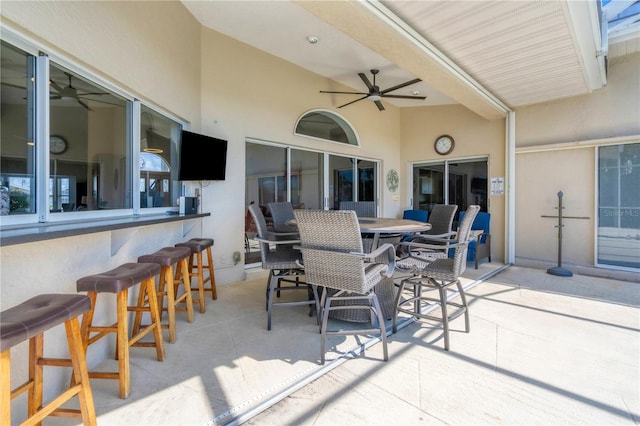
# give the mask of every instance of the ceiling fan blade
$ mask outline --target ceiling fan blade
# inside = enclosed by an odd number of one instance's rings
[[[61,92],[65,89],[53,80],[48,80],[50,81],[50,85],[58,92]]]
[[[358,73],[358,75],[365,84],[370,91],[372,91],[374,90],[374,86],[373,85],[368,78],[364,73]]]
[[[124,107],[124,105],[99,99],[91,99],[87,98],[87,100],[91,100],[92,102],[96,102],[115,106]],[[83,97],[82,99],[84,99]]]
[[[368,95],[368,93],[360,92],[352,92],[334,91],[320,91],[320,93],[337,94],[353,94],[364,95]]]
[[[339,108],[341,108],[352,104],[359,101],[367,98],[368,97],[368,93],[367,95],[350,102],[349,102],[338,107]]]
[[[381,111],[385,110],[385,109],[381,101],[377,100],[379,101],[374,101],[374,102],[378,108],[380,112]]]
[[[26,90],[26,87],[21,86],[9,83],[3,82],[2,81],[1,85],[8,87],[19,89]]]
[[[422,100],[426,99],[426,96],[422,96],[402,95],[391,95],[381,94],[381,97],[389,98],[406,99],[411,99]]]
[[[86,103],[81,100],[77,98],[76,99],[76,100],[79,104],[85,108],[90,111],[93,111]]]
[[[418,78],[417,79],[411,80],[381,91],[380,93],[383,94],[402,88],[419,82],[423,80]]]
[[[90,92],[88,93],[78,93],[78,96],[93,95],[108,95],[111,93],[103,92]]]

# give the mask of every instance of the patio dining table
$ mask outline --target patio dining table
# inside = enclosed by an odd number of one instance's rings
[[[410,233],[415,233],[427,231],[431,229],[431,224],[406,219],[388,218],[358,217],[361,232],[363,235],[363,247],[365,252],[369,252],[374,250],[384,243],[388,243],[397,244],[403,235]],[[394,313],[395,291],[396,289],[393,278],[385,277],[374,289],[379,301],[384,316],[387,320],[392,317]],[[333,318],[360,322],[365,322],[370,320],[369,316],[365,311],[359,310],[335,310],[331,315]]]
[[[380,245],[388,242],[395,244],[401,240],[402,234],[423,232],[431,229],[431,224],[407,219],[366,217],[359,217],[358,220],[361,234],[363,235],[363,251],[370,252],[376,249]],[[385,277],[374,289],[380,303],[385,318],[388,319],[393,316],[395,297],[395,287],[393,278]],[[366,322],[370,320],[370,315],[361,309],[346,309],[332,311],[330,317],[332,318],[356,322]],[[287,221],[287,225],[296,225],[295,219]],[[351,302],[356,304],[361,302]]]

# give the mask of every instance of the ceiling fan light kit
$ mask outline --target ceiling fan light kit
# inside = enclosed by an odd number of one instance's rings
[[[369,70],[374,78],[372,83],[364,73],[358,73],[358,75],[367,87],[368,92],[356,92],[334,91],[320,91],[320,93],[339,94],[348,94],[361,95],[361,97],[353,101],[338,106],[339,109],[364,99],[368,99],[374,102],[380,111],[386,110],[385,109],[380,99],[384,98],[407,99],[422,100],[426,99],[426,96],[408,95],[395,95],[388,93],[419,82],[422,80],[417,78],[386,89],[382,90],[376,84],[376,76],[380,71],[376,69]]]

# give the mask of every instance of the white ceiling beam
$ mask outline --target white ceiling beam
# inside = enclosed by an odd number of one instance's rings
[[[416,33],[378,2],[344,1],[295,1],[295,3],[360,43],[366,46],[400,67],[428,83],[447,96],[455,100],[477,114],[487,119],[502,119],[511,109],[484,88],[428,42]]]

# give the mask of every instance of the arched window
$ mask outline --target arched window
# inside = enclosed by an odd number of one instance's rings
[[[359,144],[357,136],[351,125],[344,119],[331,111],[323,110],[313,110],[303,114],[298,120],[296,124],[294,134],[299,135],[317,138],[330,141],[358,146]]]

